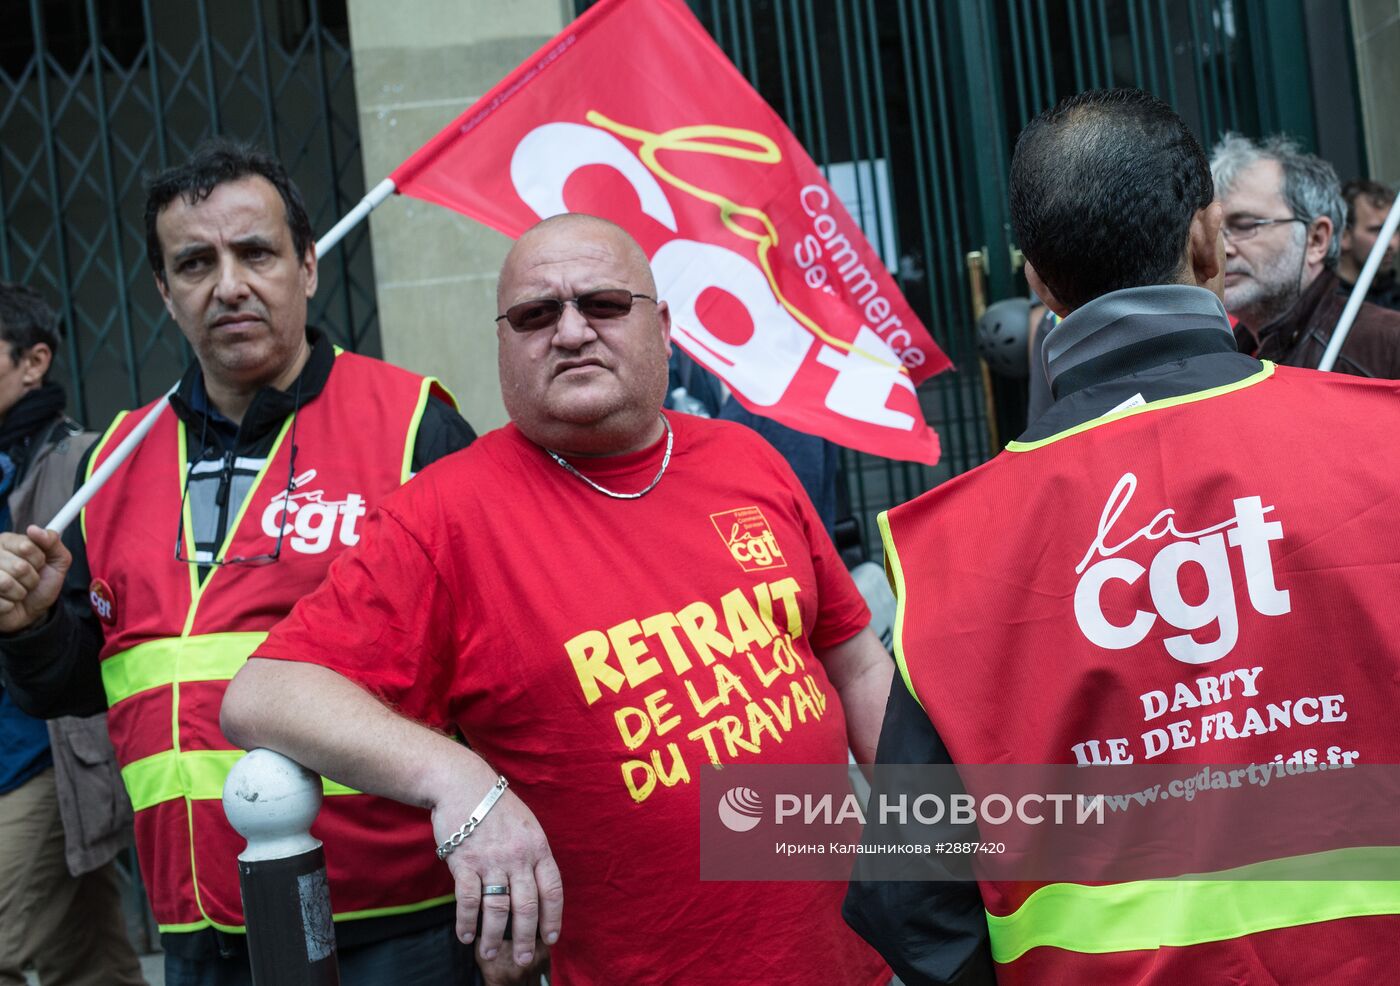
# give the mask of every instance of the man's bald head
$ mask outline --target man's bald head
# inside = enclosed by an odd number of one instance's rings
[[[512,420],[528,438],[545,447],[574,454],[607,455],[642,447],[662,434],[660,409],[666,390],[670,321],[666,304],[658,300],[654,280],[645,253],[628,233],[610,221],[582,214],[566,214],[550,218],[525,231],[505,258],[498,285],[499,313],[521,303],[549,300],[563,303],[556,323],[520,330],[498,319],[499,365],[503,399]],[[579,309],[579,297],[602,291],[626,292],[631,298],[631,310],[615,318],[590,308],[589,316]]]
[[[504,301],[504,293],[508,287],[513,270],[522,256],[531,256],[543,244],[582,242],[602,242],[610,244],[621,261],[641,287],[635,288],[636,292],[656,296],[655,282],[646,254],[632,236],[620,226],[606,219],[583,213],[563,213],[540,221],[525,231],[517,240],[503,262],[498,281],[498,311],[502,312],[510,305]]]

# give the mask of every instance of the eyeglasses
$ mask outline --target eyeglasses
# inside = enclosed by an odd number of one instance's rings
[[[1307,224],[1311,221],[1298,217],[1270,218],[1256,218],[1234,217],[1226,220],[1222,229],[1226,238],[1235,241],[1247,240],[1253,238],[1261,227],[1295,222]]]
[[[607,320],[621,318],[629,314],[636,298],[656,302],[657,298],[620,289],[606,289],[585,293],[569,299],[545,298],[526,301],[512,306],[503,314],[496,317],[495,322],[505,319],[515,331],[524,332],[546,329],[556,324],[562,316],[565,305],[572,303],[585,318],[592,320]]]
[[[257,555],[202,559],[198,557],[191,558],[185,555],[183,523],[193,464],[187,470],[181,501],[174,558],[178,562],[207,566],[239,566],[256,567],[275,563],[279,558],[288,518],[288,511],[283,508],[277,536],[272,552]],[[288,477],[283,498],[284,506],[291,497],[296,485],[296,461],[298,448],[295,441],[297,415],[294,410],[291,426]],[[220,483],[231,483],[232,452],[226,454],[224,468]],[[220,490],[222,495],[227,496],[227,490]],[[253,495],[251,489],[246,496]]]

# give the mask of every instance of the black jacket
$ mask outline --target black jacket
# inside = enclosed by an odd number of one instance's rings
[[[1260,331],[1259,357],[1283,365],[1311,368],[1318,366],[1350,296],[1334,271],[1324,270],[1285,313]],[[1361,305],[1335,364],[1335,371],[1373,378],[1400,379],[1400,313],[1367,302]]]
[[[1389,310],[1400,311],[1400,278],[1395,270],[1377,272],[1366,295],[1366,302]],[[1338,274],[1337,292],[1345,298],[1349,298],[1354,288],[1354,282],[1348,282]]]

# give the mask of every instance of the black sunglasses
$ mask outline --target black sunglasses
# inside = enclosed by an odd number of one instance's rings
[[[572,303],[585,318],[603,320],[620,318],[630,314],[635,298],[656,302],[656,298],[644,294],[632,293],[625,289],[606,289],[586,293],[570,299],[545,298],[526,301],[512,306],[503,314],[496,317],[495,322],[505,319],[513,329],[520,332],[534,331],[551,327],[561,318],[565,305]]]

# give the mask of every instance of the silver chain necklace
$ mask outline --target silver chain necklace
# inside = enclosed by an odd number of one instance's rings
[[[646,487],[636,493],[621,493],[610,490],[597,483],[581,472],[558,453],[552,449],[546,447],[545,450],[554,462],[595,490],[609,497],[619,499],[639,499],[657,486],[669,465],[673,446],[673,432],[667,419],[663,413],[660,417],[666,432],[666,445],[662,463],[654,478]]]

